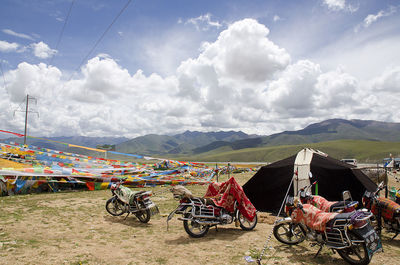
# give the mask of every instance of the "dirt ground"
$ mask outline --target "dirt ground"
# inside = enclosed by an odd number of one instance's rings
[[[0,197],[0,264],[249,264],[243,259],[247,254],[257,258],[271,234],[274,217],[264,213],[259,214],[259,222],[254,230],[249,232],[243,231],[233,224],[211,229],[205,237],[198,239],[190,238],[185,232],[181,221],[174,218],[170,221],[168,231],[166,221],[167,215],[179,204],[173,198],[167,187],[158,187],[151,189],[155,193],[152,198],[160,210],[160,214],[152,217],[148,224],[141,224],[134,215],[126,218],[110,216],[105,209],[105,201],[112,196],[110,190],[94,191],[66,192]],[[325,247],[317,258],[313,257],[318,249],[306,241],[299,245],[290,247],[280,243],[272,236],[261,264],[346,264],[339,256]],[[400,264],[400,236],[391,242],[391,234],[384,232],[382,237],[384,252],[375,254],[370,264]],[[203,195],[207,187],[201,186],[188,186],[195,195]],[[236,174],[235,177],[242,185],[254,173]],[[225,180],[223,175],[220,181]]]

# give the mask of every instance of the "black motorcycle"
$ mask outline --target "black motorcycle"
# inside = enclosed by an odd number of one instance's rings
[[[150,200],[150,196],[152,195],[152,191],[139,191],[135,192],[128,188],[122,185],[125,179],[121,179],[118,183],[113,183],[110,188],[113,196],[107,200],[106,204],[106,208],[107,212],[114,216],[119,216],[125,213],[128,213],[125,218],[129,216],[129,214],[133,214],[143,223],[148,223],[152,215],[158,214],[159,210],[155,203]]]

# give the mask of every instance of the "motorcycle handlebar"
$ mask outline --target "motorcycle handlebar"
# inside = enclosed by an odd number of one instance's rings
[[[314,181],[314,182],[307,186],[302,188],[298,191],[298,196],[300,196],[301,192],[305,192],[309,189],[318,182],[316,181]]]
[[[386,188],[386,184],[385,186],[383,181],[378,185],[377,189],[374,194],[376,196],[379,192],[385,188]]]

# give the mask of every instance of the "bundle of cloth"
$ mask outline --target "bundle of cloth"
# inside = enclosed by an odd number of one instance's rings
[[[205,198],[213,199],[212,200],[216,206],[222,207],[230,212],[234,212],[234,204],[236,200],[238,203],[238,209],[242,215],[250,221],[254,221],[253,220],[256,214],[256,209],[247,197],[242,188],[236,181],[232,176],[228,181],[220,183],[216,183],[216,182],[209,184],[207,191],[204,197]]]

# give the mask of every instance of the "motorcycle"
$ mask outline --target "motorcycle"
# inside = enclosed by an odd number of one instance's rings
[[[371,211],[375,217],[374,223],[376,226],[377,233],[381,235],[382,225],[382,219],[383,221],[383,227],[389,231],[395,233],[395,234],[392,240],[400,233],[400,205],[397,203],[387,198],[379,198],[379,192],[385,188],[384,182],[381,182],[378,186],[375,192],[366,191],[363,196],[362,199],[364,207]]]
[[[199,238],[205,236],[209,230],[209,228],[213,226],[230,224],[234,222],[236,226],[240,226],[242,230],[249,231],[254,229],[257,223],[257,213],[252,220],[246,218],[239,209],[237,200],[234,201],[233,211],[229,211],[222,207],[215,205],[213,201],[208,198],[194,197],[189,190],[182,186],[177,186],[171,189],[175,199],[179,200],[180,203],[177,208],[170,213],[167,219],[167,226],[169,219],[170,221],[175,214],[181,214],[182,218],[177,219],[183,221],[184,228],[188,235],[194,238]]]
[[[325,212],[350,212],[355,211],[358,206],[358,201],[353,201],[351,196],[350,191],[345,191],[342,193],[343,201],[327,201],[324,197],[317,195],[311,195],[311,187],[317,183],[316,181],[309,185],[299,190],[298,196],[302,204],[310,204]]]
[[[128,188],[122,185],[125,179],[121,179],[120,181],[111,185],[112,197],[106,201],[106,208],[107,212],[114,216],[119,216],[127,212],[125,219],[132,213],[138,218],[140,222],[145,223],[149,222],[150,218],[154,215],[159,213],[159,210],[155,203],[151,202],[150,196],[152,196],[152,191],[139,191],[135,192]]]
[[[311,241],[313,245],[317,245],[320,247],[315,257],[319,254],[323,247],[326,246],[339,254],[347,263],[362,265],[369,264],[374,253],[382,249],[381,240],[371,225],[369,220],[373,214],[365,210],[360,210],[344,213],[333,213],[325,212],[309,204],[301,204],[298,198],[288,197],[286,203],[285,211],[289,217],[277,221],[273,229],[273,233],[276,239],[280,242],[289,245],[295,245],[300,243],[307,239]]]

